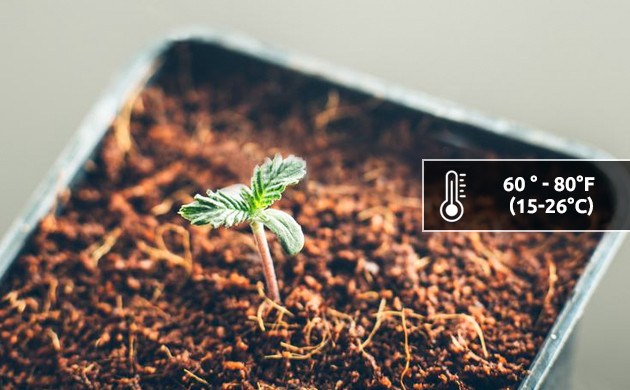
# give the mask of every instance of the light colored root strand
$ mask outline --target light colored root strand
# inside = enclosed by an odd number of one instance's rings
[[[171,315],[166,312],[158,306],[152,302],[141,296],[136,296],[132,299],[135,301],[140,305],[150,309],[154,310],[159,313],[162,317],[167,318],[171,318]]]
[[[265,356],[266,359],[277,359],[300,360],[305,360],[309,359],[314,355],[320,353],[326,346],[330,342],[334,343],[333,337],[330,328],[330,324],[322,319],[321,317],[316,317],[311,321],[309,321],[303,329],[307,345],[303,346],[296,346],[287,341],[280,342],[280,345],[284,350],[272,355]],[[326,326],[321,340],[317,345],[310,345],[310,337],[313,327],[320,322]],[[339,313],[342,317],[347,318],[343,316],[346,313]],[[283,313],[279,311],[279,316],[283,315]]]
[[[255,316],[248,316],[248,320],[249,320],[255,323],[261,331],[265,332],[267,329],[267,327],[274,329],[281,327],[288,329],[295,329],[299,328],[299,325],[293,325],[286,322],[282,320],[283,315],[280,311],[278,316],[274,322],[267,322],[264,320],[265,312],[268,307],[268,300],[263,300],[258,307],[257,311]]]
[[[411,353],[408,340],[409,336],[408,330],[406,322],[405,312],[404,308],[400,311],[401,315],[401,320],[404,336],[405,363],[404,369],[401,373],[400,379],[401,387],[405,390],[407,389],[404,383],[404,379],[407,374],[409,370],[411,357]]]
[[[187,369],[182,370],[189,376],[199,382],[207,386],[209,386],[209,383],[204,379],[198,376],[189,370]]]
[[[404,379],[409,371],[411,359],[411,352],[409,344],[409,330],[407,326],[407,315],[417,319],[424,320],[425,317],[413,312],[412,310],[403,308],[399,311],[385,311],[385,300],[382,299],[377,313],[376,314],[376,321],[374,327],[368,337],[363,343],[359,344],[360,351],[369,358],[371,356],[365,351],[365,347],[369,344],[381,325],[383,320],[389,317],[400,317],[404,336],[405,365],[400,376],[400,383],[403,390],[407,389],[404,383]]]
[[[186,187],[177,191],[162,201],[162,202],[155,206],[150,210],[152,214],[157,216],[167,214],[172,208],[174,203],[178,201],[187,201],[190,199],[190,195],[189,195],[192,191],[190,187]]]
[[[351,324],[355,322],[354,318],[348,314],[343,312],[341,312],[332,308],[328,308],[327,310],[329,315],[330,315],[336,318],[340,318],[349,321]]]
[[[139,97],[142,89],[140,87],[136,87],[131,93],[129,99],[124,104],[114,122],[113,128],[116,141],[121,149],[126,154],[130,152],[133,146],[133,140],[131,134],[131,116],[133,112],[133,108],[136,101]]]
[[[314,349],[318,348],[318,345],[313,346],[307,345],[309,346],[296,346],[291,344],[287,342],[280,342],[280,345],[284,348],[292,352],[296,352],[302,354],[303,354]]]
[[[470,260],[479,266],[482,270],[484,274],[484,275],[489,276],[491,275],[491,267],[488,260],[485,259],[473,253],[471,253],[466,257]]]
[[[186,268],[192,269],[192,265],[193,261],[190,240],[190,233],[186,229],[181,226],[169,223],[167,223],[159,226],[156,231],[156,240],[159,248],[163,250],[168,250],[164,240],[164,232],[170,231],[179,234],[182,238],[182,243],[184,251],[184,260],[190,265]]]
[[[404,309],[406,316],[412,318],[422,321],[452,320],[464,320],[470,323],[474,328],[476,333],[485,358],[487,359],[489,355],[488,353],[484,335],[481,327],[474,317],[468,314],[459,313],[451,314],[437,314],[429,316],[424,316],[416,313],[409,309]],[[381,314],[384,318],[393,316],[398,317],[402,317],[402,311],[385,311]]]
[[[171,352],[169,348],[165,345],[161,345],[159,349],[159,351],[164,352],[167,356],[169,359],[173,359],[174,357]]]
[[[131,116],[133,105],[135,98],[132,98],[127,101],[114,123],[114,135],[115,139],[122,151],[126,154],[131,150],[133,143],[130,128]]]
[[[514,274],[511,268],[505,265],[500,259],[505,256],[505,253],[500,251],[496,249],[491,250],[487,248],[485,254],[488,259],[490,265],[496,272],[504,274]]]
[[[300,329],[300,326],[296,324],[290,324],[283,321],[280,325],[281,326],[287,329]],[[256,316],[248,316],[248,320],[254,323],[255,323],[256,327],[260,328],[260,325]],[[263,324],[265,327],[265,329],[269,328],[273,328],[273,327],[278,325],[278,324],[274,322],[274,323],[266,321],[264,321]]]
[[[187,270],[189,270],[189,265],[183,257],[175,254],[167,250],[163,250],[152,247],[141,241],[137,243],[137,247],[143,252],[149,256],[154,260],[163,260],[183,267]]]
[[[150,212],[154,215],[157,216],[163,215],[169,212],[174,204],[174,200],[169,198],[167,198],[162,201],[162,202],[151,208]]]
[[[328,98],[325,109],[316,115],[314,119],[315,128],[320,131],[325,129],[327,125],[337,120],[344,118],[351,117],[360,113],[364,110],[370,110],[381,104],[381,100],[377,99],[374,99],[362,105],[346,104],[348,105],[341,105],[339,94],[336,90],[331,90],[328,95]]]
[[[266,302],[267,301],[262,301],[257,310],[256,320],[262,332],[266,330],[263,318],[263,314]]]
[[[44,312],[48,312],[53,304],[56,303],[57,298],[57,294],[56,291],[59,284],[59,280],[55,278],[51,278],[49,281],[49,287],[43,309],[44,309]]]
[[[162,295],[164,286],[162,283],[158,282],[152,294],[151,301],[155,301]]]
[[[491,250],[484,245],[481,239],[481,235],[477,232],[474,232],[469,235],[469,239],[473,248],[476,253],[484,253],[485,259],[477,257],[478,259],[486,263],[486,266],[482,266],[485,274],[488,275],[493,270],[498,273],[505,274],[513,274],[510,268],[503,264],[499,258],[504,256],[504,253],[497,249]],[[476,259],[470,259],[474,261]],[[487,267],[491,269],[489,271]]]
[[[288,309],[269,298],[265,293],[263,284],[260,281],[257,285],[258,295],[262,298],[269,304],[279,312],[287,315],[290,317],[294,317],[294,314],[289,311]]]
[[[61,350],[61,344],[58,336],[56,332],[55,333],[52,329],[48,329],[47,333],[49,337],[51,340],[52,345],[55,351],[57,351],[57,352]]]
[[[155,260],[164,260],[183,267],[190,275],[192,272],[192,268],[193,262],[190,241],[190,233],[184,228],[178,225],[168,223],[160,226],[156,230],[156,243],[158,248],[151,247],[141,240],[137,244],[137,248]],[[171,231],[181,235],[184,252],[183,256],[173,253],[166,245],[164,239],[164,233],[167,231]]]
[[[339,93],[335,90],[331,90],[328,95],[328,97],[325,109],[316,115],[314,120],[316,129],[320,130],[326,127],[326,125],[334,119],[337,114],[339,108],[339,104],[340,98]]]
[[[320,343],[312,347],[307,347],[311,349],[303,353],[299,353],[288,351],[283,351],[279,353],[272,355],[268,355],[264,357],[267,359],[278,359],[301,360],[305,360],[309,359],[314,355],[320,352],[328,343],[330,339],[328,337],[324,337]],[[291,344],[281,343],[282,346]],[[304,347],[300,347],[290,346],[296,348],[306,348]]]
[[[549,305],[555,293],[555,285],[558,279],[557,271],[557,267],[553,261],[549,261],[549,269],[548,286],[548,290],[544,298],[543,304],[545,307]]]
[[[360,300],[375,301],[380,297],[379,293],[375,291],[367,291],[365,292],[361,292],[356,295],[356,298]]]
[[[328,313],[331,317],[336,318],[343,320],[348,321],[350,325],[349,329],[349,333],[351,337],[356,337],[356,322],[354,318],[348,314],[346,313],[341,312],[331,308],[328,308]]]
[[[286,323],[284,320],[283,322],[284,314],[283,312],[277,312],[276,319],[273,324],[272,326],[272,330],[277,331],[283,324],[287,324]]]
[[[313,329],[315,325],[315,319],[319,319],[319,317],[315,317],[314,319],[308,318],[306,324],[303,329],[304,337],[306,343],[309,344],[310,337]]]
[[[382,299],[379,305],[378,313],[377,311],[376,316],[376,320],[374,326],[372,330],[368,336],[365,341],[359,344],[359,349],[362,351],[370,344],[374,336],[380,327],[382,323],[384,310],[386,304],[386,300]]]
[[[119,226],[107,234],[100,245],[97,246],[93,245],[88,248],[88,251],[95,267],[98,266],[98,263],[102,257],[109,253],[120,237],[122,233],[122,230]]]
[[[375,374],[378,373],[379,375],[382,371],[382,368],[378,365],[374,356],[369,353],[364,349],[361,349],[360,343],[358,342],[357,341],[357,345],[360,351],[363,356],[370,364]]]
[[[4,296],[3,300],[8,301],[11,307],[15,309],[20,313],[24,312],[27,306],[27,303],[25,299],[19,299],[19,292],[14,290],[8,293]]]
[[[406,317],[411,318],[413,318],[421,321],[425,321],[428,317],[421,315],[414,312],[410,309],[404,308],[405,313]],[[396,317],[402,317],[403,314],[401,309],[401,311],[385,311],[381,314],[383,314],[383,318]]]
[[[336,346],[336,342],[337,340],[334,336],[332,331],[330,323],[324,319],[323,321],[324,327],[325,325],[324,333],[324,337],[328,337],[332,342],[333,346]]]
[[[151,68],[143,76],[136,87],[131,91],[130,96],[121,109],[113,124],[114,136],[118,144],[125,154],[129,153],[132,149],[133,145],[133,139],[131,135],[131,117],[135,103],[139,98],[142,92],[143,88],[147,83],[149,79],[161,65],[162,61],[158,61],[151,66]]]
[[[129,339],[129,344],[128,359],[132,367],[134,362],[136,353],[135,342],[135,338],[136,338],[135,334],[131,333],[130,332]]]
[[[429,320],[452,320],[456,319],[461,320],[465,320],[471,324],[475,330],[485,358],[487,359],[489,356],[486,345],[484,336],[481,327],[474,317],[468,314],[458,313],[454,314],[436,314],[428,317]]]
[[[313,328],[319,323],[323,321],[321,317],[316,317],[312,319],[309,319],[303,331],[304,331],[305,339],[307,343],[310,343],[311,336]]]

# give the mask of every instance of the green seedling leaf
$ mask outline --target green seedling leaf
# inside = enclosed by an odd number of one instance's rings
[[[249,190],[245,185],[236,185],[215,191],[207,190],[207,197],[197,194],[192,203],[182,206],[179,212],[181,216],[188,220],[194,225],[211,225],[214,229],[222,226],[229,227],[247,221],[250,216],[250,208],[244,196]]]
[[[283,193],[288,185],[292,185],[297,183],[306,175],[306,162],[302,159],[291,155],[285,159],[279,154],[272,159],[267,158],[261,166],[256,166],[251,181],[251,187],[252,195],[249,200],[250,204],[253,208],[258,210],[267,208],[277,200],[281,199]]]
[[[304,242],[304,236],[300,226],[290,215],[283,211],[274,209],[267,209],[262,212],[258,218],[261,223],[275,234],[286,252],[291,255],[297,254],[303,248]]]

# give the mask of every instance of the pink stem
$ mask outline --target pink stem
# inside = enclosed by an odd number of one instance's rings
[[[269,295],[270,298],[276,302],[280,302],[280,297],[275,270],[265,233],[263,224],[255,221],[251,222],[251,226],[257,248],[260,255],[263,267],[263,271],[265,278]]]

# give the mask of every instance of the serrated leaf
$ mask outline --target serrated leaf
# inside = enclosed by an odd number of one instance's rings
[[[251,196],[248,200],[253,211],[267,208],[277,200],[281,199],[283,193],[288,185],[296,184],[306,175],[306,164],[304,160],[293,155],[284,159],[279,153],[272,159],[267,158],[261,166],[256,166],[251,181]]]
[[[249,205],[246,198],[250,196],[250,191],[245,185],[239,184],[215,191],[207,190],[207,196],[196,195],[194,201],[181,207],[179,213],[183,217],[188,220],[194,225],[211,225],[214,229],[222,226],[229,227],[247,221],[251,215]]]
[[[304,236],[301,227],[292,216],[280,210],[272,209],[268,209],[259,213],[255,218],[275,234],[286,252],[291,255],[298,253],[303,248],[304,242]]]

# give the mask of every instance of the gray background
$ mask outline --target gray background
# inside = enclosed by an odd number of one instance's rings
[[[78,1],[32,2],[5,0],[0,3],[0,233],[4,232],[114,73],[140,49],[174,28],[196,24],[239,30],[279,46],[313,55],[402,85],[443,97],[497,116],[501,116],[591,144],[622,158],[630,158],[628,128],[630,116],[630,52],[628,48],[630,3],[607,1],[589,2],[561,0],[516,2],[512,1],[387,2],[379,1],[321,1],[308,2],[276,1],[263,2],[121,1],[94,2]],[[626,389],[630,346],[630,291],[626,278],[630,270],[630,244],[626,241],[586,311],[581,325],[574,375],[575,389]]]

